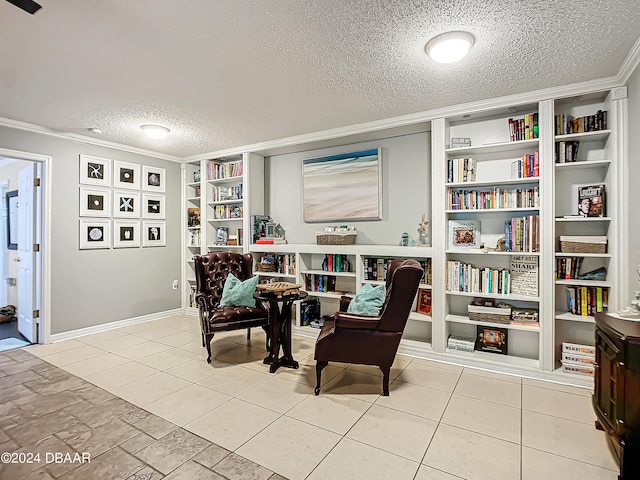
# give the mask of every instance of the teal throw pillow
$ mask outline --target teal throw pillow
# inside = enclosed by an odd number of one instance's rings
[[[225,282],[223,289],[222,297],[218,306],[240,306],[255,307],[256,302],[253,297],[258,281],[258,275],[244,281],[241,281],[231,273],[229,273]]]
[[[350,303],[347,312],[357,314],[371,316],[378,316],[384,303],[386,292],[386,288],[384,284],[374,287],[370,284],[365,284],[357,293]]]

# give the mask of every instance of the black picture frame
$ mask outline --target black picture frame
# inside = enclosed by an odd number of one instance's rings
[[[11,250],[18,250],[18,239],[17,241],[18,230],[17,226],[18,218],[17,208],[18,204],[18,190],[14,190],[6,193],[7,221],[7,248]]]

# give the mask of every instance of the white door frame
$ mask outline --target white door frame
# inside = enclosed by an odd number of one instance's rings
[[[38,343],[50,343],[51,323],[51,206],[52,156],[0,148],[0,156],[8,157],[23,160],[41,163],[41,176],[42,200],[39,206],[41,213],[42,242],[41,247],[41,259],[37,264],[41,295],[40,304],[40,313],[38,333]]]

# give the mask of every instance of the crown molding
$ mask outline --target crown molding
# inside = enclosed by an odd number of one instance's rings
[[[0,117],[0,126],[41,134],[80,143],[89,144],[113,149],[152,157],[166,160],[174,162],[182,163],[183,160],[179,157],[149,150],[108,141],[96,139],[77,134],[60,132],[56,131],[40,126],[3,117]]]
[[[247,152],[257,153],[284,150],[289,147],[309,145],[310,149],[315,148],[311,144],[355,136],[376,131],[380,131],[420,124],[428,125],[434,119],[510,107],[514,105],[524,105],[537,102],[551,98],[563,98],[611,89],[621,84],[619,76],[605,78],[511,95],[444,107],[427,111],[342,127],[263,142],[195,155],[183,158],[183,162],[191,162],[214,158],[237,155]]]
[[[625,59],[618,72],[617,76],[621,84],[626,84],[631,76],[634,72],[640,63],[640,36]]]

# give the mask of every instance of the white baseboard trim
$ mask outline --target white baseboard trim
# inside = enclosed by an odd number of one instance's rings
[[[62,341],[87,335],[101,332],[132,325],[183,314],[183,309],[179,308],[169,310],[141,316],[102,324],[50,335],[50,339],[51,343]]]

